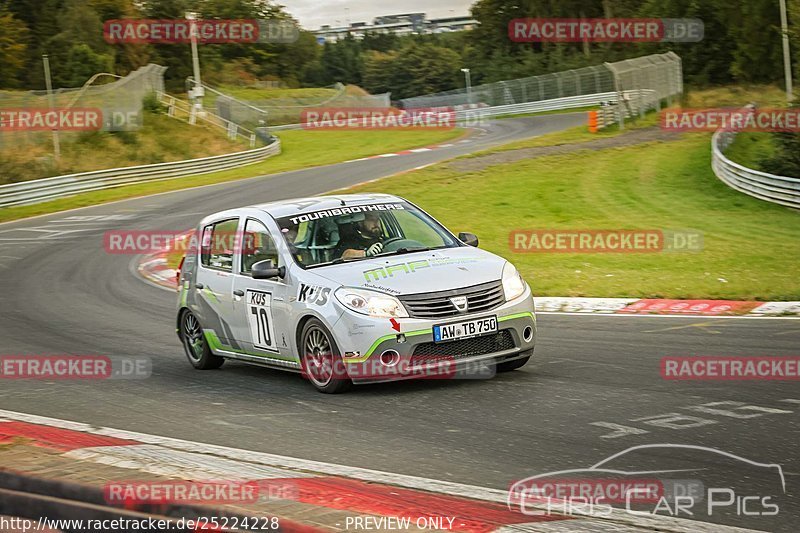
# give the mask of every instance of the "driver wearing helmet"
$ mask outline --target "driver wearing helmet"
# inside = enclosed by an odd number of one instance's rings
[[[362,220],[351,225],[352,230],[344,234],[337,247],[337,255],[344,259],[371,256],[381,253],[383,246],[383,233],[379,213],[367,212]]]

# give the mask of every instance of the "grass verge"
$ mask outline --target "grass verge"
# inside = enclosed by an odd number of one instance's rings
[[[800,280],[796,275],[800,253],[800,215],[794,211],[751,198],[727,187],[716,178],[710,167],[710,134],[690,134],[669,142],[657,142],[591,152],[583,151],[501,164],[470,172],[458,172],[445,163],[350,189],[350,192],[385,192],[401,195],[421,205],[454,231],[475,231],[481,238],[481,247],[511,260],[531,285],[536,295],[599,297],[747,299],[764,300],[800,300]],[[691,229],[703,232],[703,250],[696,253],[577,254],[518,253],[511,250],[508,235],[514,229]],[[585,137],[579,132],[562,132],[515,144],[519,147],[570,142]]]
[[[247,143],[231,141],[225,137],[224,131],[203,123],[192,126],[163,114],[145,111],[143,113],[143,125],[139,130],[110,132],[106,131],[67,132],[61,134],[61,156],[58,162],[53,161],[51,132],[18,133],[26,140],[18,142],[9,141],[10,133],[0,140],[0,184],[103,169],[159,163],[219,155],[247,149]]]
[[[449,140],[462,134],[461,130],[398,131],[386,130],[365,132],[361,131],[311,131],[300,130],[281,132],[282,154],[260,163],[225,171],[141,184],[82,194],[67,198],[37,204],[0,209],[0,222],[7,221],[130,198],[193,187],[236,180],[250,177],[336,163],[377,154],[424,146]]]

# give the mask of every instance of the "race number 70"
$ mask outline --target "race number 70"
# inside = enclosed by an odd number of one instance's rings
[[[248,320],[250,328],[251,336],[254,347],[270,351],[276,351],[273,344],[274,333],[272,316],[271,311],[271,293],[258,291],[253,291],[247,290],[248,316]]]

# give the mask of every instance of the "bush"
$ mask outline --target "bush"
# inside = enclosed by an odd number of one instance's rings
[[[165,111],[165,106],[159,101],[157,97],[154,93],[150,93],[145,96],[142,101],[143,111],[155,114],[163,114]]]

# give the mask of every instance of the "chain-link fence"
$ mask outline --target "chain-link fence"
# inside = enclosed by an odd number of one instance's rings
[[[663,54],[651,55],[605,64],[614,77],[615,90],[619,96],[618,104],[625,108],[618,110],[618,119],[623,126],[625,116],[642,115],[649,109],[659,109],[661,102],[666,100],[669,105],[673,99],[683,93],[683,87],[682,64],[679,56],[672,52]]]
[[[460,89],[404,99],[399,100],[403,108],[453,107],[470,106],[477,106],[481,107],[509,105],[572,96],[609,92],[614,90],[614,84],[611,72],[604,66],[593,66],[584,68],[475,86],[468,89]]]
[[[553,99],[616,92],[619,101],[625,102],[625,114],[643,113],[646,108],[657,106],[661,100],[669,100],[683,92],[681,61],[675,53],[651,55],[613,63],[481,85],[400,100],[402,108],[453,107],[484,107],[505,106]]]
[[[300,123],[302,111],[312,108],[360,108],[365,107],[385,108],[391,105],[389,93],[372,95],[351,89],[340,83],[327,88],[332,90],[329,95],[310,97],[297,96],[262,99],[238,99],[207,85],[204,85],[206,95],[215,95],[214,105],[216,114],[225,119],[249,128],[253,128],[266,125],[275,126]]]
[[[102,120],[101,130],[108,131],[137,129],[141,124],[143,101],[145,96],[164,89],[163,75],[167,68],[154,64],[150,64],[134,71],[124,77],[103,73],[93,76],[83,87],[55,89],[52,95],[52,108],[71,109],[88,108],[99,109]],[[0,91],[0,111],[21,110],[32,112],[38,110],[48,110],[51,106],[51,100],[46,91]],[[15,129],[0,129],[0,149],[15,149],[44,142],[53,134],[49,131],[34,131],[23,128]],[[81,132],[65,129],[58,132],[60,141],[69,142],[79,136]],[[117,78],[109,83],[101,83],[113,78]]]

